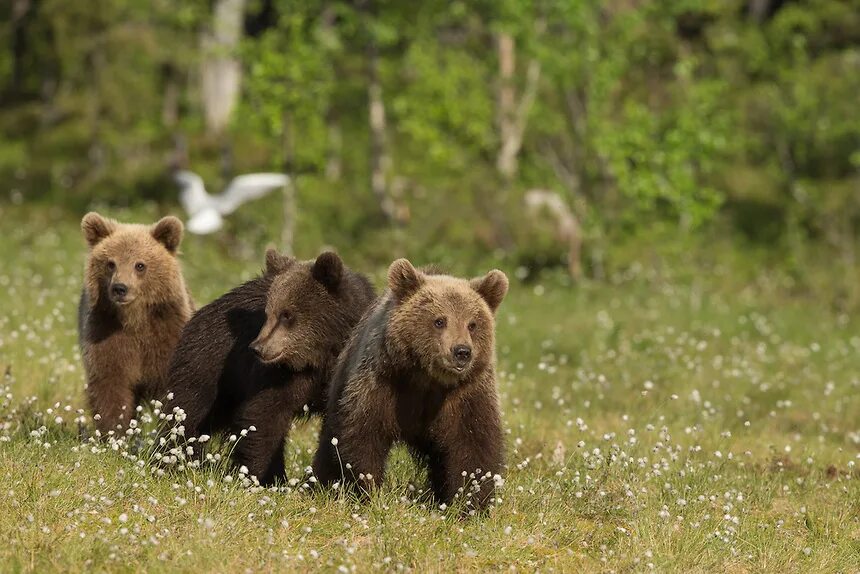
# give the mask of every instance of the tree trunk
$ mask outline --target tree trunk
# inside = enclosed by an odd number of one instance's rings
[[[327,129],[327,155],[325,169],[325,175],[327,180],[334,182],[339,181],[342,175],[342,164],[343,138],[341,129],[334,112],[330,110],[326,117]]]
[[[289,257],[294,255],[294,236],[297,216],[296,218],[295,178],[291,176],[283,188],[283,220],[281,234],[281,240],[282,252]]]
[[[173,136],[173,148],[169,157],[168,164],[170,171],[181,169],[189,169],[188,147],[186,138],[182,133],[176,132]]]
[[[497,117],[501,142],[500,149],[497,159],[497,168],[502,176],[507,181],[511,179],[516,170],[516,158],[504,151],[509,147],[508,142],[512,137],[515,118],[516,99],[514,82],[515,64],[515,45],[513,37],[507,33],[500,33],[497,38],[497,45],[499,64],[499,79]]]
[[[26,35],[24,20],[31,6],[31,0],[14,0],[12,5],[11,24],[12,48],[12,60],[13,64],[12,75],[12,86],[13,90],[18,91],[22,90],[22,83],[24,78],[25,68],[24,62],[27,49],[27,33]]]
[[[207,128],[209,132],[217,135],[222,134],[227,125],[238,98],[241,84],[241,67],[235,55],[241,38],[245,0],[216,0],[211,28],[203,34],[202,42],[203,60],[201,66],[201,96]]]
[[[786,190],[790,197],[791,201],[787,202],[788,213],[786,219],[786,226],[789,248],[792,255],[792,260],[794,264],[802,260],[805,233],[801,221],[807,198],[806,194],[797,179],[793,152],[789,143],[781,138],[776,144],[776,151],[781,163]]]
[[[294,255],[294,238],[297,215],[296,200],[295,155],[295,142],[291,112],[285,110],[282,115],[282,128],[283,170],[289,178],[282,191],[282,210],[281,249],[284,254],[290,256]]]
[[[163,67],[163,73],[164,89],[162,105],[162,122],[164,126],[170,130],[174,129],[178,122],[179,116],[180,87],[176,71],[172,66],[168,65]]]
[[[499,77],[498,118],[500,137],[500,147],[496,162],[497,168],[505,182],[511,182],[518,172],[518,157],[522,146],[528,115],[535,101],[541,72],[540,63],[536,60],[528,61],[524,91],[518,101],[515,93],[514,76],[516,67],[514,38],[506,33],[500,33],[498,37]]]
[[[749,0],[748,7],[748,12],[753,21],[760,23],[764,21],[768,14],[770,9],[771,0]]]
[[[860,293],[860,288],[856,279],[856,268],[857,264],[856,253],[856,235],[854,222],[858,214],[856,207],[860,198],[860,193],[856,193],[856,198],[852,198],[841,213],[841,234],[840,249],[843,267],[846,271],[842,275],[845,285],[846,296],[848,300],[847,306],[852,308],[857,304]]]
[[[106,164],[105,150],[102,140],[102,86],[105,64],[105,56],[101,42],[96,42],[87,58],[93,90],[92,95],[88,103],[88,116],[90,132],[90,138],[88,152],[91,168],[88,178],[96,179],[102,174]]]
[[[387,182],[387,177],[391,161],[388,153],[386,137],[386,115],[379,70],[379,55],[375,39],[371,37],[369,41],[368,52],[368,101],[369,125],[371,137],[371,187],[383,214],[390,223],[394,220],[395,210],[393,201],[389,193]]]
[[[529,61],[526,82],[523,93],[518,101],[515,84],[516,62],[516,46],[513,36],[505,32],[500,32],[496,37],[499,66],[497,102],[497,120],[500,144],[496,160],[496,167],[501,180],[497,203],[501,208],[491,211],[491,219],[499,244],[506,249],[512,248],[513,244],[505,213],[509,200],[510,191],[518,171],[518,160],[523,141],[528,115],[536,97],[540,74],[540,63],[536,60]],[[540,34],[543,28],[543,23],[539,21],[536,26]]]

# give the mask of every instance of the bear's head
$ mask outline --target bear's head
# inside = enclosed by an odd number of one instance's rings
[[[332,252],[324,252],[314,260],[302,261],[278,254],[273,248],[266,252],[266,274],[273,277],[267,298],[265,324],[250,346],[263,364],[280,364],[297,371],[322,368],[333,363],[348,335],[366,305],[356,310],[355,293],[351,292],[348,270],[338,255]]]
[[[468,379],[472,375],[485,369],[494,361],[495,333],[494,315],[509,289],[506,274],[498,270],[492,270],[484,276],[470,280],[419,271],[406,259],[399,259],[392,263],[388,272],[388,285],[394,306],[387,326],[386,341],[395,357],[403,357],[410,361],[417,361],[422,370],[444,385],[455,386]]]
[[[107,301],[119,308],[141,304],[153,305],[183,299],[187,296],[177,255],[183,232],[183,226],[180,220],[172,216],[164,217],[153,225],[123,224],[92,212],[83,217],[81,224],[82,230],[89,247],[85,273],[85,287],[92,304]]]

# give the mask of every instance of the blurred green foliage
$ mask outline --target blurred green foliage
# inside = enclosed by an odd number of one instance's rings
[[[728,234],[741,244],[774,249],[789,266],[799,267],[811,244],[852,266],[860,219],[860,3],[856,0],[685,0],[677,2],[622,0],[484,0],[416,3],[399,0],[246,0],[241,44],[233,55],[243,66],[241,97],[226,134],[207,134],[200,94],[201,36],[211,28],[216,0],[89,0],[13,0],[0,7],[0,175],[6,183],[1,200],[49,201],[79,212],[91,205],[130,206],[149,199],[175,210],[176,190],[168,176],[170,167],[184,163],[216,187],[231,175],[254,170],[288,170],[299,179],[299,243],[349,245],[382,258],[407,250],[418,258],[484,257],[499,251],[527,266],[560,265],[564,256],[549,223],[523,217],[522,197],[531,188],[555,189],[569,203],[584,228],[586,273],[598,274],[608,251],[629,241],[670,240]],[[511,180],[498,173],[500,58],[496,39],[510,35],[516,48],[512,90],[520,101],[529,88],[528,66],[539,68],[533,105],[526,107],[517,170]],[[385,220],[370,185],[372,139],[368,119],[371,50],[378,55],[378,77],[386,113],[387,183],[407,214],[398,225]],[[280,212],[269,204],[253,216],[277,220]],[[253,223],[246,214],[232,226]]]

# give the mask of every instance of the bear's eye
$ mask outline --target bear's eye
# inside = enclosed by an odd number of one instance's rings
[[[139,262],[135,264],[135,270],[140,273],[141,273],[145,270],[146,266],[143,262]]]
[[[289,323],[291,322],[293,317],[291,313],[288,311],[283,311],[280,315],[280,320],[285,323]]]
[[[473,321],[469,323],[467,328],[470,332],[474,332],[477,327],[477,323],[474,321]]]
[[[441,329],[445,327],[446,323],[445,319],[443,318],[437,318],[434,322],[434,326],[439,329]]]
[[[116,269],[116,265],[114,261],[111,260],[107,262],[107,269],[112,272],[113,271]]]

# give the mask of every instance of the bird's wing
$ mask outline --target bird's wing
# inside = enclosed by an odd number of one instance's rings
[[[236,210],[241,204],[261,197],[276,189],[287,185],[290,181],[288,175],[275,173],[258,173],[242,175],[234,178],[223,193],[214,198],[217,202],[217,209],[222,215],[226,215]]]
[[[189,219],[186,225],[187,230],[194,234],[203,235],[212,233],[220,229],[223,225],[223,220],[220,214],[214,207],[210,206],[205,208]]]
[[[180,202],[190,217],[192,217],[212,205],[213,201],[206,191],[202,178],[193,172],[183,170],[174,173],[174,179],[180,188]]]

